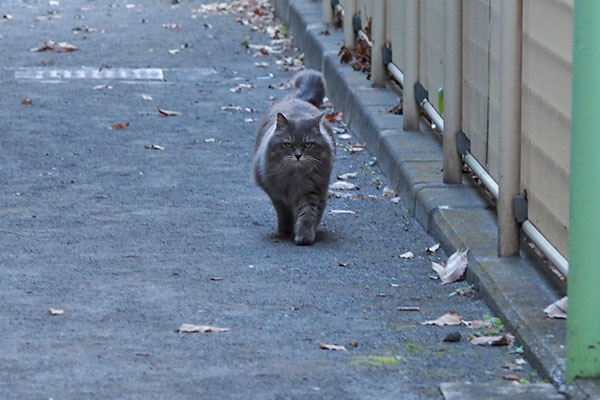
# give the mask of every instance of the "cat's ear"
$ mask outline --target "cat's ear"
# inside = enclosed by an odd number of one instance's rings
[[[289,122],[285,116],[281,113],[277,113],[276,120],[277,128],[278,130],[282,130],[288,128],[289,126]]]

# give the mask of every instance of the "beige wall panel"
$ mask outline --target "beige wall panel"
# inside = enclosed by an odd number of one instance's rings
[[[444,0],[421,0],[420,7],[420,81],[429,92],[429,98],[431,103],[439,112],[438,101],[438,89],[443,88],[444,36]]]
[[[362,22],[363,29],[367,24],[369,19],[373,18],[374,2],[377,1],[386,1],[384,0],[357,0],[357,12],[360,14]]]
[[[386,26],[386,33],[387,41],[391,43],[392,47],[393,61],[402,71],[404,68],[403,58],[404,46],[403,41],[405,29],[404,24],[404,14],[405,0],[387,0],[386,19],[387,17]]]
[[[500,47],[501,25],[501,0],[491,0],[490,17],[490,49],[489,72],[489,111],[487,169],[491,176],[497,181],[499,180],[500,161],[499,160],[500,128],[500,72]]]
[[[529,202],[529,219],[550,242],[567,258],[568,254],[567,244],[569,215],[569,173],[570,151],[572,48],[573,17],[572,12],[573,0],[529,0],[523,3],[523,69],[522,130],[522,163],[521,178],[522,189],[527,191]]]
[[[463,129],[471,141],[471,151],[474,157],[483,165],[487,165],[488,108],[489,87],[488,83],[489,75],[489,49],[490,27],[490,0],[464,0],[463,5]]]

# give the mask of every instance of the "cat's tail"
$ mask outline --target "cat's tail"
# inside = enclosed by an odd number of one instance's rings
[[[308,102],[318,107],[322,104],[325,94],[325,83],[322,74],[314,70],[306,70],[296,74],[292,81],[296,91],[291,97],[297,98]]]

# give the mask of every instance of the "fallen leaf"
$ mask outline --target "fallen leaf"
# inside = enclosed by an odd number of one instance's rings
[[[351,178],[353,178],[357,177],[358,173],[356,172],[348,172],[350,173],[345,173],[337,176],[338,179],[345,181]]]
[[[340,62],[343,63],[348,63],[352,61],[353,60],[353,56],[352,52],[348,47],[344,46],[343,45],[338,53],[338,56],[342,56],[340,58]]]
[[[144,146],[146,147],[144,148],[149,149],[160,150],[164,150],[164,147],[159,145],[153,144],[148,144]]]
[[[343,351],[347,351],[346,347],[344,346],[332,344],[319,343],[318,347],[321,349],[326,350]]]
[[[566,296],[562,298],[551,304],[543,310],[547,318],[554,319],[567,319],[567,308],[568,298]]]
[[[35,48],[30,49],[30,51],[35,52],[49,51],[60,52],[71,52],[79,49],[75,46],[66,42],[61,42],[57,43],[51,40],[43,42],[42,46]]]
[[[252,123],[257,121],[256,119],[252,118],[247,118],[243,120],[247,123]]]
[[[181,327],[175,331],[181,333],[197,333],[220,332],[225,332],[230,330],[230,328],[225,328],[213,326],[205,325],[201,325],[185,324],[185,323],[180,326]]]
[[[130,123],[128,122],[124,122],[126,123],[117,123],[113,125],[110,127],[108,128],[114,130],[119,129],[123,129],[129,127]]]
[[[357,188],[358,187],[354,184],[346,181],[337,181],[329,186],[330,190],[352,190]]]
[[[60,309],[56,309],[51,307],[49,310],[50,315],[60,315],[64,314],[64,310]]]
[[[28,98],[27,98],[21,101],[23,102],[20,102],[24,105],[32,105],[32,99]]]
[[[396,193],[396,192],[393,188],[386,186],[384,188],[382,193],[384,197],[394,197]]]
[[[432,254],[436,252],[440,247],[440,243],[437,243],[433,245],[427,248],[426,247],[426,252]]]
[[[364,150],[365,146],[365,144],[358,144],[358,143],[351,146],[350,151],[352,153],[356,153],[361,152]]]
[[[519,381],[520,379],[521,378],[517,375],[513,374],[508,374],[510,375],[504,375],[503,378],[505,380],[515,381]]]
[[[470,329],[476,330],[483,329],[489,329],[493,328],[494,324],[490,321],[486,321],[478,320],[468,321],[464,320],[463,319],[462,324],[466,326]]]
[[[143,100],[148,101],[153,101],[153,97],[149,95],[145,94],[143,94],[141,95]]]
[[[349,264],[344,262],[343,262],[340,260],[336,258],[335,261],[337,262],[338,266],[343,267],[345,267]]]
[[[330,210],[329,213],[332,214],[343,214],[354,215],[357,214],[353,211],[349,210]]]
[[[158,112],[163,115],[168,117],[169,116],[178,116],[183,114],[182,112],[165,110],[160,108],[158,108]]]
[[[180,51],[181,50],[177,48],[175,49],[169,49],[168,52],[173,55],[178,54]]]
[[[354,193],[343,192],[335,191],[328,190],[328,197],[332,197],[345,199],[349,199],[358,198],[359,196],[358,194]]]
[[[253,64],[257,67],[262,68],[267,68],[271,65],[267,62],[256,62]]]
[[[399,311],[414,311],[418,312],[420,311],[420,307],[414,306],[400,306],[396,309]]]
[[[221,110],[224,111],[233,110],[238,111],[242,109],[242,107],[240,106],[236,106],[229,104],[231,105],[225,106],[221,106]]]
[[[410,251],[404,253],[399,256],[402,259],[410,259],[414,258],[414,253]]]
[[[339,111],[337,111],[326,115],[326,119],[330,122],[338,122],[342,120],[343,116],[343,112]]]
[[[462,251],[459,250],[452,254],[449,258],[445,266],[432,261],[432,267],[438,274],[443,284],[451,283],[456,281],[462,277],[467,267],[468,261],[467,257],[468,249]]]
[[[401,199],[401,197],[397,196],[393,197],[390,200],[391,203],[396,204],[400,203]]]
[[[474,336],[470,337],[470,342],[475,345],[500,346],[510,345],[515,341],[515,337],[509,333],[502,335],[486,336],[482,336],[476,337]]]
[[[104,85],[97,85],[93,87],[93,90],[97,90],[106,89],[110,90],[114,88],[112,86],[107,84],[102,84]]]
[[[432,325],[441,326],[456,325],[460,325],[462,320],[461,316],[457,312],[451,311],[445,314],[434,320],[425,321],[420,324],[425,325]]]
[[[344,133],[345,134],[342,134],[338,135],[339,139],[345,140],[349,140],[352,139],[352,135]]]
[[[519,365],[523,365],[528,363],[527,361],[522,358],[518,358],[515,360],[515,364]]]

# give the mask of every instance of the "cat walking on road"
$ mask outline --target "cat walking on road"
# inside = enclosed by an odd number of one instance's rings
[[[325,85],[321,74],[312,69],[298,73],[293,80],[295,89],[293,93],[271,107],[260,120],[254,146],[253,175],[256,184],[268,194],[276,210],[278,223],[277,232],[280,237],[294,236],[296,245],[311,245],[314,241],[317,228],[320,222],[327,202],[329,182],[335,156],[335,137],[327,119],[319,109],[324,97]]]

